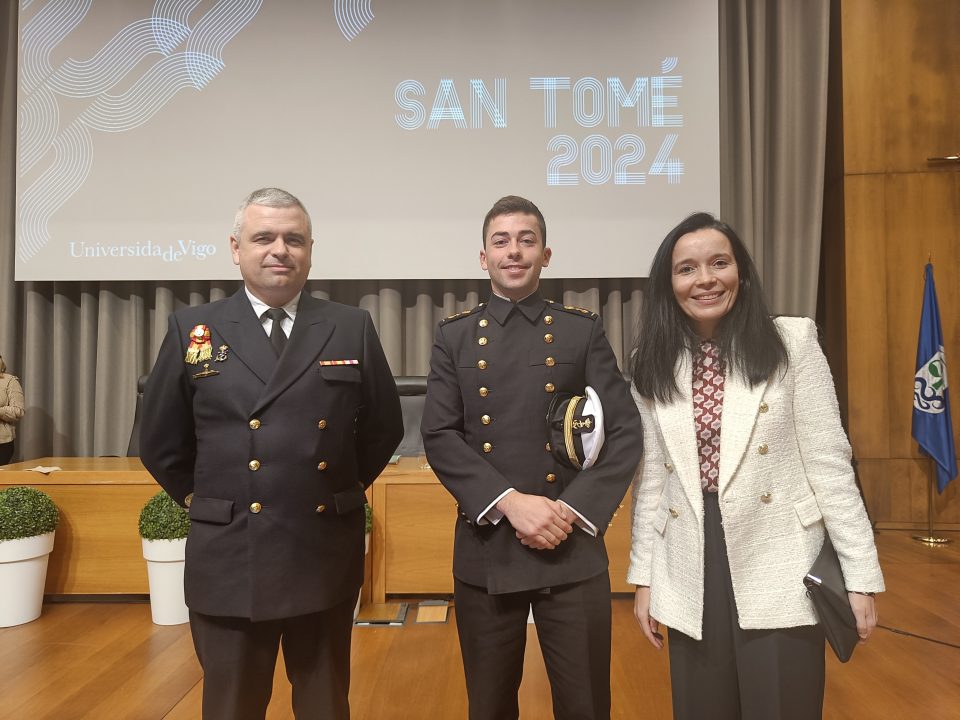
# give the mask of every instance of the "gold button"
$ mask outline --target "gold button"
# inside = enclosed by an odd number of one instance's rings
[[[321,461],[318,465],[317,467],[319,471],[324,471],[327,467],[328,465],[326,461]]]
[[[482,346],[484,346],[488,343],[488,339],[485,337],[482,337],[478,338],[478,344]]]
[[[482,397],[486,397],[490,393],[489,392],[488,388],[484,387],[480,387],[478,391],[480,396]]]
[[[492,421],[492,418],[488,415],[483,415],[481,418],[481,422],[485,425],[489,425]]]
[[[766,455],[768,452],[768,445],[765,443],[763,443],[759,445],[758,449],[758,453],[761,455]]]
[[[667,462],[663,464],[668,473],[673,472],[674,468],[673,464],[668,462]]]
[[[544,339],[545,343],[549,344],[553,342],[554,338],[552,334],[548,333],[544,335]]]
[[[679,513],[676,509],[672,508],[669,508],[669,514],[670,514],[672,518],[677,518],[679,517]]]
[[[545,448],[546,452],[550,452],[552,451],[552,447],[550,442],[548,442],[545,444]]]
[[[765,503],[767,503],[771,502],[772,496],[770,492],[764,492],[760,497],[761,501]]]
[[[759,411],[762,413],[766,413],[769,409],[769,405],[765,402],[761,402],[759,406]]]
[[[484,318],[479,320],[479,327],[483,328],[487,327],[489,323],[487,319]]]
[[[318,422],[318,428],[322,430],[326,428],[327,426],[327,421],[324,419],[320,419]]]
[[[489,453],[493,450],[493,445],[488,442],[484,442],[482,448],[485,453]]]
[[[546,315],[544,318],[544,322],[549,325],[553,323],[554,320],[552,315]]]
[[[194,494],[193,493],[189,493],[185,496],[184,501],[184,503],[185,507],[189,508],[191,506]]]
[[[262,505],[258,502],[253,502],[249,507],[250,511],[255,514],[260,513],[262,509]]]
[[[544,387],[545,391],[548,393],[552,393],[555,391],[555,387],[553,383],[546,383]]]
[[[548,367],[554,367],[556,363],[555,358],[551,357],[547,357],[545,360],[545,365]]]
[[[556,481],[556,475],[553,473],[548,473],[546,476],[546,480],[547,482],[552,483]]]
[[[316,513],[321,513],[325,512],[326,508],[326,504],[319,504],[316,509]]]
[[[252,471],[258,471],[261,466],[261,462],[255,459],[248,462],[248,468]]]
[[[261,426],[261,421],[257,419],[253,419],[249,421],[249,425],[250,429],[255,430],[259,429]]]
[[[481,370],[483,370],[487,368],[487,362],[482,359],[477,362],[477,367]]]

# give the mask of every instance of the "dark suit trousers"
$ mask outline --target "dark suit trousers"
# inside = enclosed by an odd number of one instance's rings
[[[246,618],[210,616],[190,611],[191,629],[195,647],[204,675],[202,714],[204,720],[263,720],[272,692],[278,647],[282,644],[287,676],[292,685],[292,704],[296,719],[348,720],[349,716],[350,649],[353,614],[356,599],[351,599],[324,611],[280,620],[253,622]]]
[[[522,678],[528,611],[532,607],[538,636],[551,686],[554,715],[558,720],[608,720],[610,712],[611,601],[609,575],[604,572],[591,579],[542,591],[490,595],[485,589],[455,580],[454,590],[457,625],[467,684],[470,720],[511,720],[519,717],[517,694]]]
[[[717,494],[705,492],[705,599],[702,642],[675,630],[669,630],[669,647],[674,716],[676,720],[810,720],[821,718],[824,692],[824,636],[818,625],[769,630],[744,630],[739,627]]]

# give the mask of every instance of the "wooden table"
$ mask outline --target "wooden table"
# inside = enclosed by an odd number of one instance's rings
[[[374,520],[372,544],[372,603],[384,603],[387,596],[421,594],[450,595],[453,591],[452,563],[453,551],[453,532],[456,519],[456,503],[428,467],[424,458],[403,457],[397,464],[388,466],[368,492]],[[630,543],[629,500],[628,496],[622,503],[605,535],[610,564],[611,585],[614,592],[633,592],[633,587],[625,582]]]
[[[45,589],[45,594],[143,594],[149,592],[145,562],[142,557],[138,525],[140,511],[145,502],[160,490],[138,458],[116,457],[88,458],[64,457],[46,457],[0,467],[0,488],[23,485],[38,488],[50,496],[60,510],[60,522],[56,532],[54,548],[50,556]],[[62,469],[46,475],[28,470],[38,466],[57,466]]]
[[[41,489],[52,497],[62,514],[48,568],[46,594],[141,594],[149,592],[137,525],[142,505],[160,490],[138,458],[84,458],[48,457],[0,467],[0,488],[23,484]],[[369,570],[363,595],[364,602],[384,603],[387,596],[453,594],[452,563],[456,503],[421,458],[404,457],[396,464],[389,465],[367,492],[374,518]],[[625,499],[606,534],[612,587],[615,592],[633,592],[624,581],[629,554],[629,502]],[[62,469],[47,475],[27,470],[37,466],[58,466]]]

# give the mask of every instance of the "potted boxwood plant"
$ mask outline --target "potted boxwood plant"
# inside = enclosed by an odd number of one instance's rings
[[[159,625],[172,625],[185,623],[189,620],[187,607],[185,603],[183,585],[186,539],[190,526],[190,520],[187,511],[176,503],[166,492],[161,491],[146,502],[140,514],[139,525],[143,554],[147,562],[152,621]]]
[[[51,498],[41,491],[30,487],[13,487],[0,491],[0,588],[0,627],[9,627],[29,622],[40,617],[49,555],[53,548],[55,531],[59,521],[59,513]]]

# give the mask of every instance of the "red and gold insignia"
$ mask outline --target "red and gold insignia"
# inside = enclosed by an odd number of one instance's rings
[[[211,359],[212,355],[211,334],[209,328],[202,324],[198,324],[189,333],[189,338],[190,344],[186,352],[185,361],[190,364],[198,364],[199,362]]]

